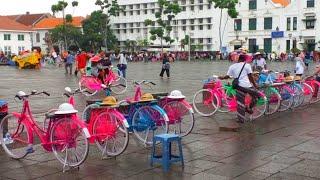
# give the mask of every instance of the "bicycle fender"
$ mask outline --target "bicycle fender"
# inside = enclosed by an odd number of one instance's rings
[[[169,122],[169,119],[165,111],[164,110],[164,109],[157,105],[151,105],[151,107],[155,109],[159,112],[161,113],[161,116],[162,114],[165,118],[165,121]]]
[[[129,124],[127,120],[122,113],[119,112],[115,110],[113,111],[112,111],[117,118],[120,119],[126,128],[129,128]]]
[[[183,103],[189,110],[192,114],[194,113],[193,109],[189,102],[185,101],[187,100],[182,100],[181,103]]]

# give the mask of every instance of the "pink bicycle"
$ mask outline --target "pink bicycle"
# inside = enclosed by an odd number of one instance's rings
[[[111,67],[110,67],[108,72],[109,72],[107,76],[105,78],[103,84],[97,77],[91,76],[85,76],[87,75],[82,76],[79,82],[79,88],[82,93],[87,96],[91,96],[95,95],[98,91],[103,91],[101,90],[107,89],[107,94],[110,94],[109,90],[116,94],[122,94],[126,91],[127,87],[127,80],[113,72]],[[86,93],[89,92],[91,93]]]
[[[312,97],[310,101],[311,104],[316,103],[320,101],[320,82],[318,82],[313,76],[311,77],[307,77],[304,81],[304,83],[308,84],[312,89]]]
[[[21,113],[14,112],[3,119],[0,125],[0,135],[1,133],[0,141],[3,148],[10,157],[14,159],[19,159],[23,158],[29,154],[34,152],[33,146],[34,142],[34,134],[38,136],[41,145],[47,152],[53,152],[58,161],[63,164],[63,171],[65,171],[65,167],[79,167],[85,160],[88,154],[88,150],[89,146],[88,139],[90,135],[84,123],[78,119],[75,115],[77,111],[73,109],[71,112],[64,111],[46,114],[46,118],[49,119],[47,127],[40,128],[33,118],[28,99],[30,96],[34,96],[42,94],[51,95],[44,91],[39,93],[33,90],[31,94],[26,94],[21,91],[15,97],[23,101],[23,107]],[[58,108],[62,107],[73,108],[71,104],[63,104]],[[9,138],[11,142],[7,143]]]

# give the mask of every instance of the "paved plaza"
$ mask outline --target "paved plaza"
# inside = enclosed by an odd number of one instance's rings
[[[158,165],[151,167],[149,162],[150,154],[150,148],[143,147],[131,134],[129,145],[124,154],[114,159],[101,159],[100,153],[94,145],[90,146],[89,156],[84,164],[77,171],[76,169],[63,173],[61,165],[52,154],[44,152],[40,147],[36,147],[36,152],[19,161],[11,160],[1,149],[0,154],[0,179],[66,179],[70,180],[77,179],[109,179],[152,180],[169,179],[176,180],[180,179],[209,180],[240,179],[244,180],[273,179],[299,180],[304,179],[320,179],[320,133],[319,112],[320,104],[306,106],[293,110],[264,117],[251,123],[242,124],[238,132],[228,132],[218,130],[221,126],[234,123],[235,114],[219,114],[206,118],[195,115],[196,121],[195,127],[192,133],[183,139],[183,149],[185,160],[185,167],[181,168],[179,164],[172,166],[170,173],[163,173],[162,167]],[[28,92],[34,89],[51,92],[51,97],[33,97],[30,102],[37,119],[40,123],[46,110],[56,107],[66,100],[62,96],[64,87],[69,86],[73,88],[77,87],[78,78],[64,75],[64,69],[46,68],[39,70],[20,70],[9,67],[0,67],[0,99],[6,99],[10,104],[10,111],[14,110],[19,106],[13,99],[16,92],[20,90]],[[172,65],[172,79],[159,79],[159,73],[161,65],[157,63],[130,63],[128,73],[129,81],[145,79],[153,81],[157,84],[151,92],[166,92],[180,88],[190,102],[193,95],[202,85],[202,80],[214,74],[222,75],[226,73],[229,62],[177,62]],[[270,68],[279,71],[287,69],[292,70],[294,63],[272,63]],[[76,98],[79,112],[83,110],[86,98],[80,95]],[[133,95],[133,89],[131,85],[125,95],[116,97],[121,100],[128,96]]]

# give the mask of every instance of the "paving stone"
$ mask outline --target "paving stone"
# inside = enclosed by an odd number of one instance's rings
[[[231,180],[232,178],[224,176],[216,175],[208,173],[200,173],[198,174],[197,174],[191,177],[193,178],[190,179],[195,180]]]
[[[306,152],[294,150],[286,150],[281,152],[280,151],[277,155],[281,156],[294,157],[298,157],[298,156],[303,154]]]
[[[304,176],[316,178],[320,178],[320,161],[314,161],[306,160],[301,162],[300,162],[289,167],[281,171],[282,172],[295,174]]]
[[[271,176],[271,174],[263,172],[257,171],[250,171],[248,172],[247,172],[235,178],[234,180],[261,180],[266,178],[270,176]]]
[[[320,160],[320,153],[304,153],[300,155],[297,157],[304,159],[316,160]]]
[[[214,162],[210,161],[197,159],[198,160],[195,160],[185,163],[185,165],[190,166],[191,166],[203,169],[204,170],[210,169],[214,167],[216,167],[224,164],[222,163]]]
[[[250,170],[250,166],[249,168],[245,166],[234,165],[228,164],[224,164],[226,165],[219,166],[203,172],[206,173],[222,176],[223,176],[227,177],[232,178],[236,177]]]
[[[281,172],[277,173],[265,179],[268,180],[315,180],[319,178],[313,178],[305,176],[297,175],[298,174],[284,173]]]
[[[290,165],[286,164],[282,164],[270,162],[271,163],[268,163],[262,166],[255,169],[257,171],[265,172],[268,173],[273,174],[278,172],[283,169],[287,168]]]
[[[302,159],[300,158],[287,157],[285,156],[274,155],[272,156],[264,159],[262,160],[269,161],[270,161],[274,163],[284,164],[288,164],[289,165],[294,164],[300,161],[302,161]]]

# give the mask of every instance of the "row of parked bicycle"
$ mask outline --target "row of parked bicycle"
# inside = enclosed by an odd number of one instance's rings
[[[78,89],[73,91],[68,87],[65,88],[64,96],[68,97],[68,102],[61,104],[58,109],[49,110],[45,115],[45,119],[42,125],[38,124],[33,117],[29,102],[29,97],[43,94],[49,96],[51,95],[44,91],[42,92],[32,91],[29,95],[21,91],[14,97],[22,100],[23,106],[21,113],[14,112],[7,116],[1,121],[0,128],[0,134],[4,134],[0,138],[2,146],[7,154],[14,159],[20,159],[34,152],[33,144],[37,144],[36,137],[40,140],[40,145],[47,151],[53,153],[59,162],[63,164],[63,170],[74,167],[79,167],[85,160],[88,154],[89,148],[89,144],[96,144],[101,153],[102,157],[109,156],[118,156],[126,150],[129,142],[129,132],[133,133],[139,141],[146,145],[152,145],[154,135],[166,133],[170,132],[178,134],[182,137],[187,135],[192,131],[194,124],[194,117],[192,107],[185,99],[181,92],[176,90],[171,92],[170,95],[164,94],[157,94],[143,93],[141,89],[141,85],[145,85],[152,86],[156,83],[145,81],[134,82],[135,88],[135,96],[119,102],[111,95],[100,101],[87,101],[87,105],[80,116],[75,108],[76,104],[74,96],[79,93],[87,95],[91,94],[88,88]]]
[[[269,115],[278,112],[282,112],[292,108],[296,108],[304,104],[312,104],[320,101],[320,83],[313,77],[309,77],[302,79],[298,75],[297,77],[291,76],[289,71],[279,72],[266,71],[264,72],[255,74],[256,79],[259,84],[259,97],[255,106],[253,109],[253,113],[249,115],[248,119],[251,120],[257,119],[263,115]],[[205,88],[199,91],[194,95],[193,102],[193,106],[196,112],[203,116],[210,116],[218,112],[233,112],[237,110],[236,91],[229,82],[222,83],[218,78],[218,76],[215,76],[206,81],[208,88]],[[252,96],[248,95],[245,98],[245,105],[249,106],[252,100]]]

